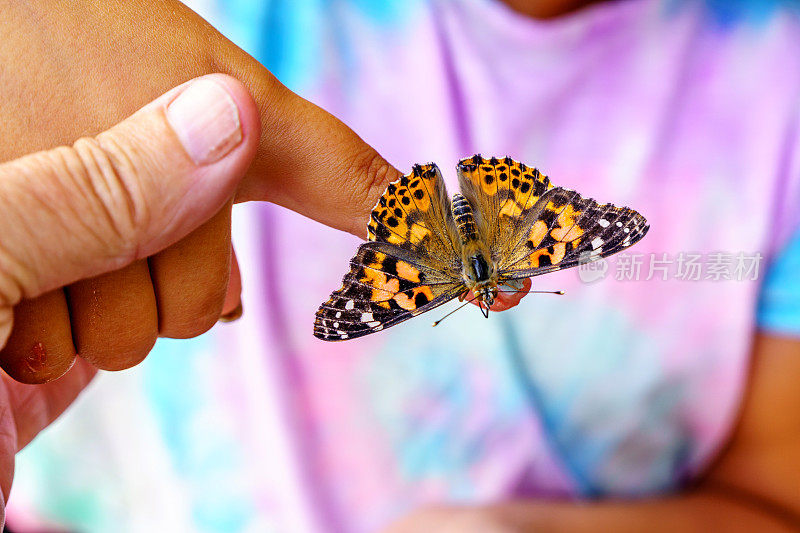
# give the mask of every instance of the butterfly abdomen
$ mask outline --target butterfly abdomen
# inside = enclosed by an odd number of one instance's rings
[[[461,193],[456,193],[453,197],[451,204],[453,215],[462,243],[473,241],[478,239],[472,207],[466,198]]]

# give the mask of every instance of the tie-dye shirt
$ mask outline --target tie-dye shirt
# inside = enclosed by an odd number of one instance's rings
[[[11,515],[27,510],[86,531],[124,530],[369,532],[423,504],[440,502],[485,503],[512,497],[637,495],[675,490],[706,466],[726,439],[741,399],[755,328],[800,337],[800,23],[791,9],[760,11],[738,1],[716,15],[701,2],[648,0],[600,3],[551,21],[529,20],[494,0],[302,0],[231,0],[194,5],[235,41],[262,61],[293,89],[341,118],[401,170],[416,162],[439,162],[452,193],[457,159],[475,153],[513,157],[544,170],[554,182],[599,200],[634,206],[651,221],[650,234],[626,253],[594,265],[534,278],[534,289],[565,289],[566,296],[530,295],[515,310],[484,318],[473,308],[464,309],[433,330],[425,317],[359,340],[327,345],[311,336],[314,311],[339,282],[359,241],[271,205],[238,207],[233,230],[244,277],[244,318],[191,342],[164,341],[139,369],[100,377],[70,413],[20,456]]]

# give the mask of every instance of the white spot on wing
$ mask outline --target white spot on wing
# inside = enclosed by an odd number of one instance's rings
[[[591,242],[593,248],[596,249],[600,248],[603,244],[604,242],[602,238],[598,237]]]
[[[346,310],[350,310],[354,309],[354,301],[352,300],[348,300],[350,301],[347,301],[344,307]]]
[[[341,312],[337,312],[335,316],[335,318],[340,318],[342,314]]]
[[[604,228],[608,227],[610,224],[608,220],[604,219],[599,219],[597,224]]]
[[[374,317],[373,318],[373,313],[369,312],[366,312],[361,315],[361,321],[364,322],[368,322],[373,321]]]

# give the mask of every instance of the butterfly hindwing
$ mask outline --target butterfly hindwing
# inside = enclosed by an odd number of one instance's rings
[[[411,173],[390,184],[373,209],[368,227],[368,240],[393,244],[407,251],[413,252],[417,258],[443,269],[453,266],[452,259],[459,257],[453,240],[457,234],[453,224],[451,209],[445,185],[438,167],[434,164],[414,165]]]
[[[370,242],[360,246],[356,255],[350,262],[350,270],[344,277],[341,288],[333,293],[329,299],[321,305],[316,315],[314,331],[315,336],[324,340],[344,340],[361,336],[387,328],[440,305],[456,297],[464,290],[463,283],[449,272],[425,265],[423,260],[408,251],[394,245],[378,242]]]
[[[548,177],[540,173],[537,169],[529,167],[508,157],[500,159],[493,157],[486,159],[478,154],[460,161],[457,167],[461,192],[469,201],[475,211],[478,224],[494,257],[502,257],[509,243],[517,241],[516,235],[528,214],[542,194],[553,187]]]

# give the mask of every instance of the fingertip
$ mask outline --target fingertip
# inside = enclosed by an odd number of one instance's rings
[[[243,308],[241,298],[241,293],[242,287],[240,271],[234,248],[231,248],[231,267],[230,276],[222,312],[220,319],[221,322],[231,322],[240,318],[243,313]]]
[[[170,90],[155,100],[141,108],[136,114],[145,113],[157,108],[166,108],[191,86],[199,81],[205,80],[213,82],[221,86],[232,99],[237,108],[241,127],[241,131],[244,141],[242,145],[253,150],[258,146],[261,130],[261,122],[258,107],[253,97],[243,83],[230,75],[219,73],[214,73],[192,79]]]
[[[523,281],[523,286],[521,290],[520,288],[519,294],[523,297],[528,294],[532,286],[532,282],[531,278],[525,278]]]
[[[212,74],[196,78],[174,89],[143,109],[161,115],[172,132],[172,146],[167,139],[153,147],[155,164],[150,172],[162,178],[145,181],[158,196],[151,199],[155,215],[148,232],[155,234],[139,247],[141,257],[152,255],[172,244],[201,225],[227,201],[234,197],[241,181],[256,155],[260,139],[260,117],[254,100],[243,84],[231,76],[220,74]],[[176,136],[185,154],[177,155],[173,147]],[[165,196],[163,183],[168,176],[170,185]]]
[[[529,292],[531,288],[532,283],[530,278],[525,278],[522,282],[522,286],[517,292],[500,292],[497,296],[494,303],[490,308],[491,311],[496,312],[504,311],[516,307]]]
[[[235,103],[239,112],[239,117],[241,125],[241,131],[243,138],[242,144],[239,148],[247,151],[247,155],[251,154],[254,155],[257,148],[261,132],[261,124],[259,110],[253,97],[243,83],[231,76],[225,74],[217,73],[203,76],[191,81],[190,83],[203,79],[207,79],[215,82],[221,85],[231,97]]]
[[[221,315],[218,321],[223,323],[227,323],[234,322],[238,320],[242,317],[243,313],[243,306],[240,300],[239,302],[232,310]]]

